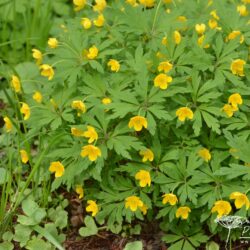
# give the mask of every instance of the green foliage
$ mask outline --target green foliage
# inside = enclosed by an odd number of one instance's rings
[[[81,227],[79,230],[79,234],[84,237],[87,237],[92,235],[96,235],[98,233],[98,229],[93,218],[90,216],[86,216],[84,220],[84,222],[86,226],[87,227]]]
[[[28,35],[40,35],[39,43],[25,41],[26,51],[26,61],[15,66],[0,64],[0,71],[4,85],[0,94],[1,99],[8,104],[1,114],[6,118],[0,139],[4,159],[0,167],[0,186],[7,195],[1,198],[0,217],[4,222],[2,228],[8,223],[4,212],[8,202],[13,202],[12,213],[21,205],[23,214],[18,214],[15,235],[6,241],[6,248],[11,248],[13,239],[29,249],[34,249],[40,244],[45,249],[59,248],[66,237],[61,232],[69,225],[64,202],[58,195],[63,192],[77,193],[86,213],[92,213],[94,218],[86,214],[84,224],[78,231],[83,238],[93,235],[104,229],[125,235],[140,233],[143,223],[155,220],[166,234],[162,237],[172,250],[197,249],[216,234],[223,238],[224,232],[214,221],[216,214],[211,213],[212,208],[218,200],[231,202],[232,214],[248,215],[245,204],[238,209],[229,198],[233,192],[241,192],[248,199],[250,173],[249,84],[250,80],[249,53],[250,37],[248,16],[236,10],[241,1],[169,1],[155,1],[153,6],[143,6],[142,1],[135,6],[131,6],[130,1],[109,1],[108,6],[98,13],[88,4],[72,17],[72,9],[63,0],[48,1],[47,15],[44,11],[45,1],[18,2],[20,14],[34,11],[34,19]],[[55,48],[45,45],[51,22],[39,22],[45,15],[48,21],[53,10],[58,15],[68,16],[66,20],[56,19],[50,34],[59,41]],[[32,48],[40,49],[43,60],[30,61]],[[125,249],[142,249],[142,241],[127,243]],[[90,29],[85,29],[81,24],[83,16],[93,21]],[[12,79],[13,74],[20,80],[21,91],[16,90]],[[102,14],[105,20],[101,27],[96,27],[96,18]],[[212,241],[206,244],[207,249],[217,249],[217,244]],[[206,24],[206,29],[199,34],[196,24]],[[13,23],[13,16],[4,15],[5,21]],[[28,161],[20,154],[20,150],[26,150]],[[167,200],[168,195],[176,197],[175,203]],[[235,67],[239,58],[244,65]],[[217,27],[211,27],[211,20],[217,22]],[[22,108],[24,102],[31,114]],[[162,65],[168,67],[165,72],[161,70]],[[10,10],[11,1],[4,8]],[[24,192],[32,185],[32,192]],[[188,208],[188,214],[179,211]],[[24,20],[30,21],[31,15]],[[39,91],[41,100],[36,96]],[[40,38],[42,32],[46,37]]]
[[[141,250],[143,249],[143,245],[141,241],[136,241],[128,243],[127,243],[124,249],[125,250]]]

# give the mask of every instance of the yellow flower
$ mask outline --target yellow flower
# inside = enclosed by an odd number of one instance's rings
[[[180,44],[182,38],[180,32],[178,31],[174,31],[174,40],[177,45]]]
[[[51,173],[55,173],[55,178],[61,177],[64,173],[64,167],[60,161],[55,161],[57,162],[51,162],[49,169],[49,170]]]
[[[111,103],[112,102],[111,98],[106,97],[102,99],[102,103],[105,105],[107,105]]]
[[[48,46],[53,49],[57,48],[58,44],[58,40],[55,38],[49,38],[48,42]]]
[[[92,25],[92,23],[90,19],[88,18],[82,18],[81,21],[81,25],[82,25],[84,29],[90,29]]]
[[[106,8],[107,4],[105,0],[95,0],[96,4],[93,6],[93,10],[99,12],[101,12]]]
[[[169,61],[163,61],[165,62],[161,62],[158,67],[158,70],[159,72],[164,71],[164,73],[166,73],[170,71],[173,67],[173,63],[172,65]]]
[[[140,181],[139,183],[140,187],[145,187],[146,185],[150,186],[151,185],[151,181],[150,172],[145,170],[141,170],[137,172],[135,176],[135,179]]]
[[[184,16],[178,16],[177,19],[177,21],[182,22],[186,22],[187,20],[188,19]]]
[[[209,27],[212,29],[214,29],[218,27],[218,24],[216,20],[214,19],[210,19],[208,23]]]
[[[48,78],[48,80],[52,80],[54,76],[54,71],[52,67],[53,66],[51,66],[47,64],[43,64],[40,66],[41,74],[41,75]]]
[[[213,0],[209,0],[207,6],[208,7],[212,5],[213,4]]]
[[[163,0],[164,3],[168,4],[172,3],[172,0]]]
[[[237,105],[241,105],[243,102],[241,95],[238,93],[237,93],[230,95],[230,97],[228,99],[228,103],[232,105],[230,106],[237,107],[239,106]]]
[[[164,44],[166,46],[168,44],[168,40],[166,36],[164,37],[163,37],[161,42],[163,46]]]
[[[151,163],[154,159],[154,153],[151,151],[153,150],[147,149],[143,150],[142,149],[139,153],[142,157],[143,155],[142,162],[150,161]]]
[[[205,161],[207,162],[211,160],[211,154],[209,150],[205,148],[203,148],[198,151],[198,155]]]
[[[137,2],[135,1],[137,0],[126,0],[126,4],[127,3],[133,6],[134,7],[138,6]]]
[[[238,108],[237,107],[233,107],[233,106],[229,104],[225,104],[222,109],[227,115],[228,117],[232,117],[235,111],[238,111]]]
[[[71,134],[77,137],[81,137],[84,136],[84,131],[81,130],[77,128],[73,127],[71,129]]]
[[[41,64],[43,57],[43,56],[40,50],[36,49],[32,49],[32,55],[35,60],[36,60],[36,64],[39,65]]]
[[[189,120],[193,119],[193,113],[191,109],[187,107],[183,107],[179,108],[176,112],[176,116],[178,116],[178,119],[183,122],[186,120],[184,119],[191,119]]]
[[[247,195],[239,192],[234,192],[230,194],[230,199],[234,199],[235,200],[235,204],[234,202],[236,208],[239,209],[243,207],[245,204],[246,208],[247,209],[248,209],[250,204],[248,197],[246,196]]]
[[[230,203],[226,201],[221,200],[217,200],[219,201],[216,201],[211,211],[212,213],[216,212],[218,213],[217,217],[219,218],[225,215],[228,215],[230,213],[232,209]]]
[[[13,75],[12,76],[11,82],[11,86],[15,91],[16,93],[20,93],[21,91],[21,85],[20,80],[17,76]]]
[[[91,200],[88,200],[87,202],[88,206],[86,207],[86,211],[88,212],[92,212],[92,217],[95,217],[99,210],[97,205],[95,201]]]
[[[87,55],[87,58],[91,60],[96,58],[98,56],[98,52],[99,52],[96,46],[93,46],[89,48],[86,57]]]
[[[240,43],[243,43],[244,41],[244,35],[241,35],[241,31],[235,30],[233,31],[229,34],[227,38],[228,40],[232,40],[239,36],[241,36],[240,39]]]
[[[142,207],[139,207],[139,208],[143,214],[144,215],[148,214],[147,213],[147,209],[148,209],[146,205],[144,203]]]
[[[21,159],[22,163],[26,164],[29,160],[29,159],[28,155],[26,151],[22,149],[23,150],[20,150]]]
[[[33,95],[32,97],[34,101],[35,100],[37,103],[41,103],[43,98],[42,94],[38,91],[36,91]]]
[[[176,218],[177,218],[181,217],[184,221],[185,220],[188,218],[189,214],[191,211],[191,209],[189,207],[185,206],[183,207],[179,207],[176,212]]]
[[[172,77],[162,73],[160,74],[158,74],[154,79],[154,85],[155,87],[159,87],[161,89],[167,89],[167,88],[170,82],[171,84],[172,80]]]
[[[80,100],[74,100],[73,102],[72,100],[71,107],[76,110],[77,110],[77,115],[80,116],[81,116],[81,114],[86,112],[86,107],[84,103]]]
[[[79,199],[82,199],[84,196],[84,191],[81,185],[76,185],[76,189],[75,190],[78,195],[79,195]]]
[[[210,12],[210,14],[214,19],[219,20],[220,19],[218,15],[217,14],[216,10],[214,10]]]
[[[29,108],[28,104],[22,102],[22,108],[21,106],[20,111],[24,116],[24,120],[28,120],[30,116],[30,106]]]
[[[111,68],[111,71],[118,72],[120,68],[120,64],[117,60],[113,59],[110,59],[107,65]]]
[[[242,0],[242,2],[246,4],[250,4],[250,0]]]
[[[103,15],[104,14],[99,14],[101,15],[98,15],[97,19],[96,19],[93,21],[94,25],[98,27],[102,27],[104,25],[105,19]]]
[[[206,25],[203,23],[199,24],[196,24],[195,27],[196,32],[200,35],[201,35],[205,32],[206,28]]]
[[[201,35],[198,39],[197,41],[198,45],[205,48],[209,48],[210,46],[211,45],[207,44],[203,46],[204,38],[205,40],[205,35]]]
[[[7,133],[11,132],[11,131],[13,127],[11,120],[10,120],[6,115],[3,119],[5,123],[5,128]]]
[[[94,127],[90,126],[87,126],[87,131],[84,132],[83,135],[85,138],[89,138],[88,143],[91,143],[98,139],[98,135]]]
[[[145,7],[149,7],[149,8],[154,6],[155,0],[139,0],[140,4],[144,5]]]
[[[247,16],[248,15],[248,11],[246,5],[238,5],[237,8],[237,12],[239,12],[239,15],[242,16]]]
[[[88,146],[83,146],[82,148],[81,155],[83,158],[87,156],[88,156],[89,160],[92,161],[96,161],[97,158],[101,156],[101,151],[98,147],[91,145],[86,145]]]
[[[86,1],[87,0],[73,0],[73,3],[75,6],[74,10],[77,11],[79,11],[85,7]]]
[[[165,194],[161,197],[163,197],[162,203],[164,204],[168,203],[172,206],[176,205],[176,204],[178,201],[178,199],[176,195],[172,193],[167,193],[169,194]]]
[[[139,208],[139,209],[143,207],[144,204],[143,203],[140,199],[139,197],[135,196],[129,196],[131,197],[127,197],[125,201],[125,206],[126,208],[130,208],[130,210],[134,212]]]
[[[147,128],[148,122],[147,124],[147,119],[145,117],[139,116],[135,116],[131,118],[130,119],[128,126],[130,128],[134,127],[135,131],[141,131],[143,127],[146,128]]]
[[[234,75],[243,76],[244,76],[244,65],[247,63],[243,60],[241,59],[238,59],[234,60],[231,64],[231,70]]]

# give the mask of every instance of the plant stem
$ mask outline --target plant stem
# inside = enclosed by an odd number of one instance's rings
[[[160,6],[162,2],[162,0],[160,0],[157,6],[154,18],[152,27],[151,34],[153,34],[155,28],[156,22],[158,15],[159,9],[160,11]]]

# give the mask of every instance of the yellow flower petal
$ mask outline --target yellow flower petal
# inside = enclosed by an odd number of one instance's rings
[[[139,180],[139,183],[141,187],[144,187],[148,185],[149,187],[151,184],[151,179],[149,171],[144,170],[140,170],[140,171],[136,173],[135,178],[137,180]]]
[[[55,177],[57,178],[62,176],[64,173],[64,167],[61,162],[57,161],[55,162],[51,162],[49,169],[50,172],[55,173]]]
[[[82,148],[81,155],[83,158],[87,156],[88,156],[89,160],[92,161],[97,161],[95,160],[99,157],[101,157],[101,151],[98,147],[91,145],[86,145],[88,146],[83,146]]]
[[[130,128],[134,127],[135,131],[141,131],[143,127],[146,128],[147,128],[147,119],[145,117],[139,116],[134,116],[136,117],[132,117],[129,122],[128,127]]]

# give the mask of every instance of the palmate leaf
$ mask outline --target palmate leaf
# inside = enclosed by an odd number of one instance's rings
[[[114,103],[116,102],[109,104],[109,107],[112,109],[113,113],[113,114],[109,116],[109,119],[122,118],[124,118],[128,113],[137,111],[139,107],[133,104],[127,103]]]
[[[221,134],[220,125],[218,120],[213,116],[207,112],[203,110],[202,109],[201,114],[204,120],[208,127],[212,129],[212,130],[218,134]]]
[[[159,119],[167,120],[168,121],[173,119],[170,114],[166,111],[163,105],[156,104],[151,106],[148,109],[153,115]]]
[[[229,132],[225,130],[224,129],[224,134],[227,140],[228,145],[232,148],[235,149],[234,156],[247,163],[249,163],[250,161],[250,142],[245,139],[247,138],[244,137],[234,136]]]
[[[84,95],[88,95],[100,97],[103,97],[106,91],[108,86],[107,81],[104,77],[96,73],[94,77],[88,74],[85,74],[83,81],[78,83],[80,92]]]
[[[238,117],[231,117],[229,120],[228,118],[221,120],[221,124],[227,125],[227,126],[226,130],[230,131],[233,130],[240,130],[247,127],[248,125],[248,120],[246,115],[242,113],[241,115],[240,113]]]
[[[222,93],[216,92],[209,92],[211,93],[206,93],[203,95],[197,98],[197,101],[202,103],[209,102],[213,99],[216,99],[222,95]]]
[[[152,10],[150,11],[145,11],[141,11],[141,8],[133,8],[133,7],[129,5],[125,5],[126,9],[125,10],[120,17],[120,19],[122,22],[124,26],[124,30],[125,30],[128,32],[139,34],[143,34],[142,33],[150,30],[151,26],[150,27],[151,20],[152,20],[150,15],[148,14],[151,12],[152,14]]]
[[[119,135],[118,136],[112,137],[108,140],[107,145],[108,149],[113,149],[117,152],[116,153],[128,159],[132,159],[130,154],[129,151],[129,150],[134,149],[138,151],[143,148],[143,145],[136,137]]]
[[[229,167],[223,167],[216,171],[215,174],[219,176],[227,176],[225,177],[229,180],[231,180],[238,177],[243,176],[242,179],[245,180],[250,180],[250,169],[249,167],[237,164],[230,164]]]
[[[51,126],[54,128],[56,128],[61,125],[62,121],[59,115],[55,112],[46,107],[37,107],[32,109],[32,114],[30,118],[30,123],[32,127],[36,127],[38,129],[42,127],[44,127],[50,124],[54,121],[55,121],[58,123]]]

